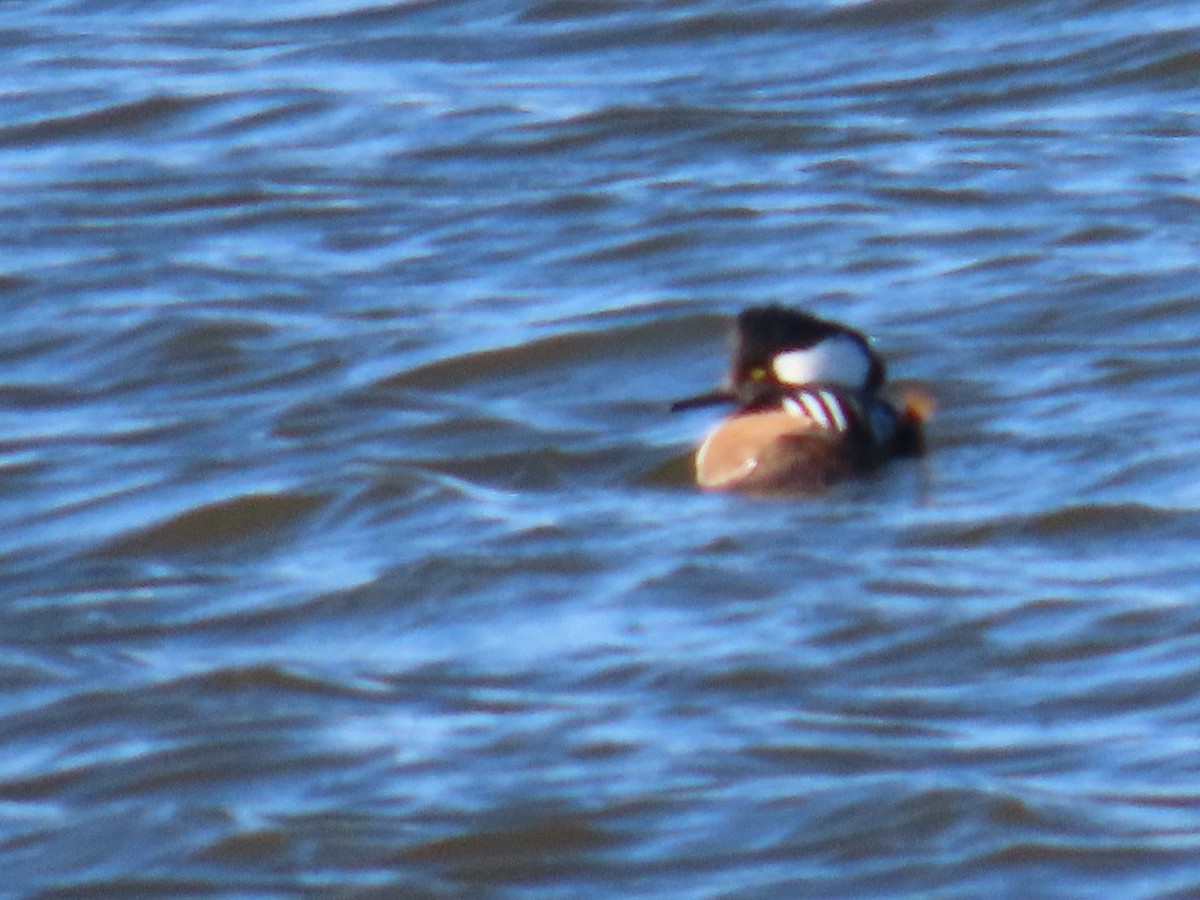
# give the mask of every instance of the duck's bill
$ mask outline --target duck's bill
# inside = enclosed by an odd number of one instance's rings
[[[673,402],[670,407],[670,412],[676,412],[714,405],[733,403],[737,401],[736,395],[727,390],[718,390]]]

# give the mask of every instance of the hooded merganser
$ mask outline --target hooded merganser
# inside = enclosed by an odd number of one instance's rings
[[[711,431],[695,454],[696,482],[705,489],[759,491],[802,490],[823,487],[851,474],[868,471],[894,457],[919,455],[923,450],[922,423],[932,408],[928,397],[914,390],[897,396],[885,386],[886,368],[860,331],[795,310],[775,305],[745,309],[737,318],[731,374],[722,389],[674,403],[672,412],[718,403],[735,403],[740,408]]]

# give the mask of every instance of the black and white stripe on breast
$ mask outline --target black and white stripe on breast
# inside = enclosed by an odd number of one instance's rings
[[[785,412],[802,419],[823,430],[872,442],[877,445],[887,444],[895,434],[896,416],[892,408],[876,396],[813,386],[797,389],[785,395],[780,402]]]

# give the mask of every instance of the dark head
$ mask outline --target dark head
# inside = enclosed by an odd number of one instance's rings
[[[858,390],[875,390],[884,383],[885,370],[882,360],[872,352],[865,337],[854,329],[795,310],[776,305],[746,308],[737,318],[731,373],[726,386],[720,390],[678,402],[671,407],[676,410],[722,402],[731,402],[746,406],[773,402],[796,387],[809,384],[832,384]]]

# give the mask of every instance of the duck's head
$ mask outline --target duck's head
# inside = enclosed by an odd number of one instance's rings
[[[725,385],[715,391],[676,402],[671,410],[680,410],[718,403],[735,403],[745,408],[773,404],[783,396],[804,385],[823,384],[858,390],[876,390],[885,381],[885,369],[882,361],[871,349],[865,336],[852,328],[799,311],[776,305],[746,308],[737,318],[731,372]]]

